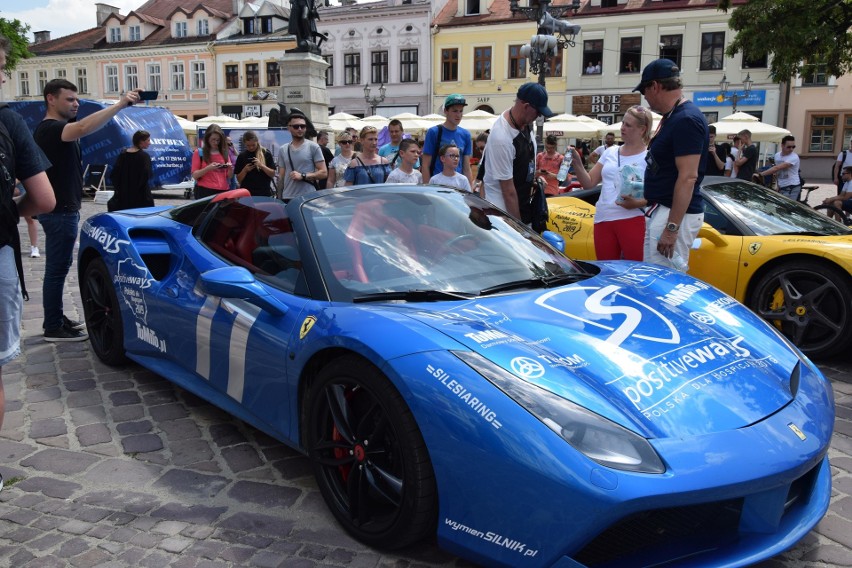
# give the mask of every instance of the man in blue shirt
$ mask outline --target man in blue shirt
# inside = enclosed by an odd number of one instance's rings
[[[650,108],[664,116],[649,146],[646,158],[645,197],[648,201],[644,261],[686,271],[690,248],[703,222],[703,203],[700,189],[709,150],[709,130],[705,117],[697,107],[683,96],[679,67],[669,59],[657,59],[644,68],[641,81],[634,91],[639,91],[645,98]]]
[[[404,137],[404,128],[402,122],[397,119],[392,119],[388,125],[388,132],[390,136],[390,142],[379,147],[379,155],[388,158],[392,168],[398,168],[402,161],[400,157],[400,144]],[[420,162],[419,158],[414,168],[420,169]]]
[[[466,176],[468,180],[472,180],[470,161],[473,147],[470,132],[459,126],[462,119],[464,108],[467,104],[463,95],[451,94],[445,99],[444,108],[446,119],[444,123],[430,128],[426,134],[421,161],[421,172],[424,180],[428,180],[443,169],[438,155],[441,147],[454,144],[459,148],[462,156],[457,167],[456,171]]]

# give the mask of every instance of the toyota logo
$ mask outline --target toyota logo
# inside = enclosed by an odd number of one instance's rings
[[[706,312],[694,311],[695,312],[690,312],[689,316],[694,320],[700,323],[705,324],[711,325],[717,323],[714,317]]]
[[[511,360],[510,366],[513,372],[523,378],[528,379],[534,379],[544,376],[545,370],[541,363],[534,359],[527,357],[517,357]]]

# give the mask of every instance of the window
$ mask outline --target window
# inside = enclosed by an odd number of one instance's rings
[[[197,36],[204,36],[209,35],[209,23],[208,19],[201,19],[197,21]]]
[[[129,29],[129,41],[139,41],[142,39],[141,34],[141,26],[137,25],[129,26],[128,31]]]
[[[683,35],[664,35],[660,37],[660,48],[659,57],[669,59],[675,63],[680,68],[682,68],[681,62],[682,56],[682,51]]]
[[[174,91],[185,91],[185,71],[184,64],[181,62],[170,63],[171,83],[171,89]]]
[[[255,34],[255,18],[243,18],[243,35],[251,35]]]
[[[187,22],[183,21],[184,22],[175,22],[175,32],[174,36],[178,38],[187,37],[188,33],[187,32]]]
[[[600,74],[601,72],[601,64],[603,52],[603,39],[598,39],[596,40],[585,40],[583,50],[583,75]]]
[[[76,73],[76,84],[79,93],[88,93],[87,68],[77,68]]]
[[[548,58],[548,66],[547,77],[561,77],[563,69],[563,50],[557,48],[556,53]]]
[[[828,84],[828,78],[826,65],[822,64],[805,64],[801,74],[802,80],[802,85],[809,86],[823,86]]]
[[[138,70],[136,64],[124,65],[124,82],[126,91],[132,90],[138,88]]]
[[[121,27],[110,27],[109,30],[110,43],[121,42]]]
[[[481,10],[480,5],[480,0],[465,0],[465,15],[479,15]]]
[[[245,68],[246,88],[260,88],[259,65],[256,63],[245,64]]]
[[[347,85],[360,84],[360,54],[356,53],[352,53],[350,54],[344,54],[344,84]]]
[[[842,149],[847,149],[850,147],[850,143],[852,143],[852,113],[845,116],[843,133],[842,142]]]
[[[161,68],[159,63],[149,63],[147,66],[147,80],[148,90],[153,90],[157,91],[161,90]]]
[[[371,52],[371,82],[375,84],[381,84],[388,83],[388,52],[386,51]]]
[[[225,65],[225,89],[235,89],[239,88],[239,80],[238,65]]]
[[[419,80],[418,69],[419,49],[402,49],[400,52],[400,82],[416,82]]]
[[[60,79],[66,79],[67,77],[67,73],[65,69],[57,69],[55,72],[55,78]]]
[[[29,77],[27,72],[19,72],[19,91],[21,96],[29,96],[30,94]]]
[[[642,37],[626,37],[621,39],[620,65],[619,70],[620,73],[638,73],[641,67]]]
[[[260,18],[260,33],[267,34],[274,32],[273,25],[273,21],[271,16],[265,16]]]
[[[442,49],[441,56],[442,68],[441,81],[458,81],[458,49]]]
[[[601,0],[601,6],[602,8],[606,8],[617,7],[617,0]]]
[[[744,69],[761,68],[768,68],[768,55],[764,54],[760,57],[753,57],[744,51],[743,56],[743,61],[742,66]]]
[[[474,71],[473,75],[474,80],[490,80],[491,78],[492,47],[474,47]]]
[[[194,90],[206,90],[206,64],[202,61],[193,61],[191,64],[191,75],[192,73],[191,82],[192,80],[191,88]]]
[[[119,93],[119,88],[118,67],[114,65],[109,65],[105,67],[105,93]]]
[[[836,115],[812,115],[810,123],[809,145],[808,148],[809,152],[834,152],[834,141],[836,132],[837,120]]]
[[[48,80],[47,70],[39,70],[37,74],[38,90],[39,93],[43,93]]]
[[[513,79],[526,77],[526,58],[521,55],[520,51],[522,46],[520,45],[509,45],[509,59],[508,78]]]
[[[334,82],[333,63],[333,55],[326,55],[322,58],[327,62],[328,66],[325,73],[325,82],[326,86],[333,86]]]
[[[700,70],[719,70],[723,69],[725,36],[724,32],[710,32],[706,33],[702,33],[701,39]]]
[[[277,61],[272,62],[266,62],[266,83],[268,87],[276,87],[280,86],[280,74],[279,65]]]

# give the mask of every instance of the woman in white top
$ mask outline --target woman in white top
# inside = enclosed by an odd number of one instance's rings
[[[337,141],[337,143],[340,147],[340,152],[329,164],[327,183],[326,188],[341,187],[345,184],[344,174],[350,163],[354,157],[354,142],[352,136],[349,132],[343,131]]]
[[[606,149],[590,172],[585,171],[578,151],[573,152],[573,166],[578,179],[584,188],[590,188],[602,182],[602,190],[596,205],[594,224],[594,241],[597,260],[616,260],[620,259],[642,261],[644,256],[645,216],[641,208],[648,204],[643,197],[645,161],[653,120],[650,110],[640,106],[633,106],[627,110],[622,122],[621,135],[624,144],[620,146],[614,145]]]

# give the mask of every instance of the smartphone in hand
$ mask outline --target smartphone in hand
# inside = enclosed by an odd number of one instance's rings
[[[144,101],[148,101],[157,100],[158,96],[158,91],[140,91],[139,96],[140,100]]]

